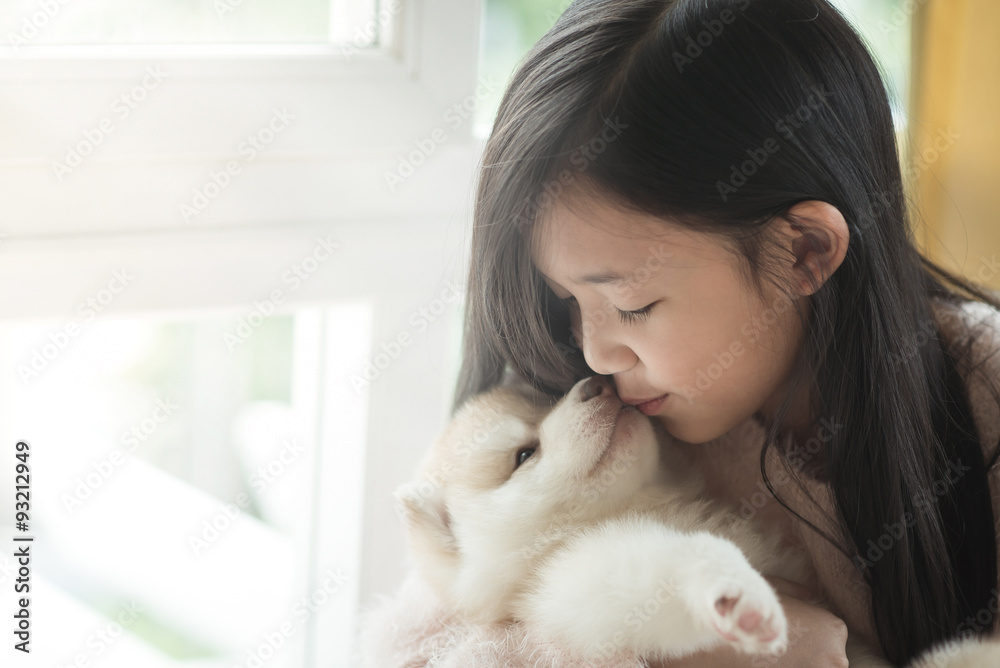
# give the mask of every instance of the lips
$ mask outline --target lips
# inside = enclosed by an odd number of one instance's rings
[[[653,398],[621,399],[624,403],[632,405],[648,416],[656,414],[660,409],[663,403],[669,395],[663,394]]]

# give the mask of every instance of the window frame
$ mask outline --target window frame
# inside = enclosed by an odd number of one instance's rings
[[[9,205],[0,227],[0,280],[18,288],[0,296],[0,317],[8,324],[44,320],[55,331],[80,318],[76,307],[124,265],[134,268],[136,280],[97,318],[244,311],[265,294],[290,263],[304,256],[321,235],[344,245],[332,278],[310,282],[290,297],[280,313],[354,300],[372,304],[371,349],[396,336],[414,309],[434,298],[445,281],[464,282],[474,173],[484,141],[474,138],[474,119],[469,116],[405,183],[391,191],[384,180],[420,139],[443,126],[443,113],[476,94],[481,2],[401,0],[392,46],[345,55],[339,47],[186,46],[126,47],[21,47],[15,57],[0,56],[0,119],[19,131],[0,139],[0,194]],[[455,305],[414,347],[365,392],[367,417],[361,556],[365,569],[349,592],[358,609],[403,580],[405,536],[391,507],[391,491],[409,475],[445,420],[454,384],[460,305]],[[201,147],[209,132],[171,143],[162,141],[163,121],[196,106],[216,109],[215,118],[230,117],[263,124],[275,99],[309,113],[298,138],[259,155],[242,182],[192,224],[164,210],[178,205],[178,195],[161,186],[210,173],[231,158],[239,131]],[[52,163],[67,138],[50,136],[66,126],[95,127],[111,98],[135,85],[145,69],[159,62],[170,70],[170,83],[117,134],[64,184],[53,180]],[[308,651],[313,660],[339,658],[335,634],[322,634],[325,615],[316,617]],[[318,586],[334,541],[319,528],[308,591]],[[327,128],[318,119],[339,114],[345,118],[375,117],[360,133],[350,126]],[[262,208],[254,193],[269,197],[267,186],[286,192],[282,207]],[[329,430],[329,410],[316,409],[316,434]],[[317,525],[331,517],[327,490]],[[322,196],[327,183],[340,184],[335,196]],[[329,357],[324,341],[317,342],[317,355]],[[323,455],[333,455],[335,444],[323,442]],[[342,379],[316,379],[326,389]],[[421,402],[413,401],[413,384],[419,382]],[[402,283],[411,293],[397,294]]]

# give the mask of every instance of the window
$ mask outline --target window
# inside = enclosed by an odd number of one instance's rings
[[[17,31],[47,6],[58,10],[28,44],[6,44],[0,57],[0,112],[11,131],[0,137],[1,261],[0,420],[3,489],[11,493],[14,442],[31,444],[34,626],[33,661],[69,666],[81,656],[100,666],[235,666],[349,666],[358,609],[402,574],[404,537],[391,504],[393,488],[408,475],[444,421],[457,368],[465,242],[477,150],[469,120],[449,124],[444,115],[475,103],[478,8],[468,2],[237,2],[220,18],[214,2],[68,3],[10,3],[0,21]],[[10,551],[0,561],[0,582],[11,582]],[[9,504],[0,507],[0,524],[15,532]]]
[[[13,2],[0,7],[0,34],[6,35],[8,44],[15,48],[45,45],[73,45],[228,44],[324,44],[374,46],[387,36],[378,34],[390,26],[387,21],[379,22],[376,0],[267,0],[250,3],[243,0],[180,1],[150,0],[131,2],[124,0],[97,0],[85,3],[73,3],[66,0],[51,0],[47,2]]]

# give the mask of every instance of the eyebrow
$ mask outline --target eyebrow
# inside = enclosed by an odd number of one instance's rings
[[[627,281],[629,277],[613,272],[601,272],[603,273],[588,274],[576,280],[571,281],[577,284],[597,284],[620,283]]]

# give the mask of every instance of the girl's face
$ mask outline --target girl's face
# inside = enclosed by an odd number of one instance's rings
[[[553,292],[570,306],[574,335],[590,367],[598,373],[613,376],[619,397],[650,415],[655,415],[675,438],[697,444],[720,436],[758,412],[771,416],[783,397],[801,341],[801,327],[792,301],[776,290],[762,301],[755,290],[744,286],[737,271],[737,258],[715,237],[668,224],[659,219],[620,210],[594,197],[572,210],[557,199],[539,219],[532,237],[532,260]],[[792,407],[790,416],[799,416],[804,407],[800,403]]]

